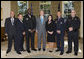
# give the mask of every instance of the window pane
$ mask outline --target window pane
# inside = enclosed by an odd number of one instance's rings
[[[18,13],[22,13],[23,17],[25,15],[27,8],[27,1],[18,1]]]
[[[74,9],[73,4],[73,2],[71,1],[64,1],[64,15],[62,16],[66,17],[70,15],[72,9]]]
[[[43,5],[40,5],[40,9],[43,9]]]
[[[40,9],[43,10],[44,10],[44,14],[46,15],[50,14],[50,11],[51,1],[41,1],[40,4]]]

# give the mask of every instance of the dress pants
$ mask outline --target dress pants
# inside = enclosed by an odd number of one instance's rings
[[[31,33],[28,31],[26,33],[26,50],[30,50],[30,39],[31,41],[31,49],[34,49],[34,40],[35,32]]]
[[[78,40],[78,32],[68,32],[68,51],[70,51],[71,53],[72,49],[72,40],[74,43],[74,52],[77,53],[78,53],[78,49],[79,45]]]

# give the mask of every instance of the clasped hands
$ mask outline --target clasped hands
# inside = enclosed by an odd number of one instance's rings
[[[32,29],[27,30],[32,33],[36,30],[35,29],[31,30]]]
[[[69,31],[73,31],[73,27],[69,27]]]
[[[57,30],[57,33],[60,34],[62,32],[59,30]]]
[[[52,35],[53,33],[53,31],[50,32],[49,30],[48,33]]]

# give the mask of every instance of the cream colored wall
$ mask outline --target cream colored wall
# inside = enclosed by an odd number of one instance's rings
[[[4,27],[5,19],[6,18],[10,16],[10,12],[11,8],[10,9],[11,4],[10,6],[10,1],[1,1],[1,7],[3,10],[2,14],[3,12],[2,17],[3,15],[3,21],[1,21],[1,27]]]
[[[83,38],[83,1],[81,1],[81,20],[80,31],[80,37]]]

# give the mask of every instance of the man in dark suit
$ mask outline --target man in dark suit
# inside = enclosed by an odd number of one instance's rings
[[[28,14],[25,15],[23,21],[25,29],[26,35],[26,49],[28,53],[31,53],[30,49],[29,45],[30,46],[29,42],[31,37],[31,50],[37,51],[36,50],[34,46],[34,39],[36,27],[36,19],[34,15],[31,15],[31,9],[29,7],[28,11]]]
[[[56,23],[56,27],[57,39],[57,48],[56,52],[59,51],[61,51],[60,55],[63,55],[64,51],[64,33],[65,25],[64,20],[61,16],[61,12],[59,10],[57,13],[57,18],[55,22]]]
[[[18,14],[18,19],[16,25],[16,29],[17,35],[16,33],[17,37],[18,41],[17,39],[18,43],[19,51],[25,51],[23,47],[24,39],[25,32],[23,22],[22,23],[23,18],[22,14]]]
[[[78,43],[79,31],[80,25],[80,21],[79,17],[76,16],[76,14],[75,10],[72,10],[71,12],[71,16],[68,18],[66,28],[67,26],[68,38],[68,51],[66,53],[68,54],[72,52],[72,40],[74,43],[74,55],[76,55],[77,57],[78,53],[78,51],[79,43],[78,45],[79,41]]]
[[[8,36],[8,48],[6,52],[7,53],[9,53],[11,51],[12,45],[12,41],[14,38],[14,45],[15,51],[19,54],[21,54],[19,50],[18,49],[17,42],[18,44],[16,36],[16,27],[15,29],[17,19],[14,17],[14,13],[15,12],[11,11],[10,16],[9,18],[6,18],[5,23],[5,35]]]

